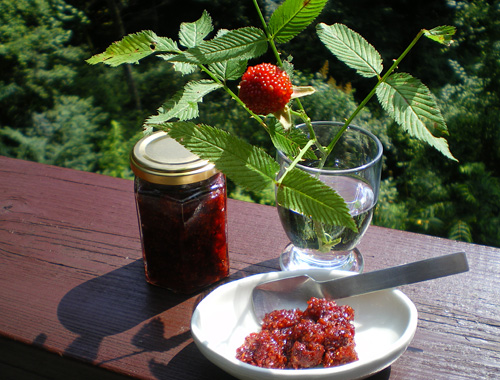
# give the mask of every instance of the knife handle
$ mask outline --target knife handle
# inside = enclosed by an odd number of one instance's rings
[[[398,266],[341,278],[336,280],[321,282],[321,287],[324,295],[330,298],[337,299],[375,291],[424,281],[447,276],[468,271],[469,268],[465,251],[427,259]]]

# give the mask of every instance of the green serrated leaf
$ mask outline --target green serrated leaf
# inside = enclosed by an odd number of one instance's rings
[[[176,62],[172,64],[174,65],[173,66],[176,71],[183,75],[187,75],[192,73],[198,70],[198,66],[192,64],[180,62]]]
[[[389,77],[386,82],[382,82],[377,88],[376,93],[379,101],[383,107],[395,120],[405,130],[413,136],[428,143],[447,157],[456,161],[456,159],[451,153],[446,139],[434,136],[431,132],[429,128],[443,132],[448,131],[444,120],[433,96],[429,89],[419,80],[406,73],[397,73]]]
[[[167,37],[162,37],[156,36],[155,41],[152,42],[157,44],[156,45],[156,50],[160,52],[169,52],[178,53],[181,51],[178,47],[176,42],[171,39]]]
[[[323,23],[317,24],[317,32],[318,36],[325,46],[340,60],[350,67],[354,69],[361,75],[368,78],[376,76],[381,73],[383,68],[381,54],[360,35],[342,24],[327,25]]]
[[[145,123],[146,125],[155,124],[160,124],[174,119],[183,120],[189,120],[197,117],[199,113],[198,104],[203,101],[203,97],[209,93],[223,86],[211,80],[189,81],[184,88],[176,93],[171,99],[158,109],[158,115],[155,115],[148,118]]]
[[[200,19],[192,23],[182,23],[180,27],[179,36],[179,41],[181,45],[188,48],[192,48],[196,46],[202,42],[207,37],[209,33],[213,31],[212,19],[205,9]]]
[[[440,26],[429,30],[424,30],[424,35],[432,40],[445,45],[450,46],[453,42],[452,38],[456,31],[456,28],[452,26]]]
[[[281,206],[306,216],[312,217],[316,221],[330,225],[345,226],[356,232],[357,228],[346,204],[342,197],[331,188],[319,180],[307,173],[295,167],[285,176],[277,193],[277,203]]]
[[[226,174],[230,179],[249,190],[258,192],[264,190],[274,183],[276,174],[279,170],[279,164],[261,149],[249,144],[222,130],[205,125],[197,125],[187,122],[178,122],[165,125],[170,136],[175,139],[196,155],[215,164],[218,169]]]
[[[180,62],[168,62],[171,63],[175,71],[179,72],[180,74],[185,75],[191,74],[196,71],[197,71],[199,67],[197,65],[188,63]],[[170,59],[176,55],[177,54],[158,54],[157,57],[166,60],[164,61],[169,61]]]
[[[191,122],[176,122],[163,125],[169,135],[198,156],[211,162],[234,182],[252,191],[259,192],[276,183],[275,177],[280,168],[278,163],[264,151],[220,129],[205,125],[196,125]],[[345,225],[352,229],[357,230],[343,199],[332,189],[317,179],[295,168],[282,181],[279,199],[281,204],[295,211],[311,217],[320,222],[335,225]]]
[[[226,33],[209,41],[205,41],[199,45],[169,59],[169,61],[178,62],[183,62],[195,64],[209,64],[234,59],[245,60],[255,58],[265,53],[267,49],[267,40],[264,32],[260,29],[253,27],[245,27],[238,29],[229,31]]]
[[[247,60],[237,60],[235,59],[222,62],[219,62],[209,65],[209,69],[222,81],[232,80],[236,80],[240,78],[244,73],[247,67]]]
[[[298,129],[292,128],[287,131],[284,129],[280,123],[269,123],[269,131],[271,139],[275,147],[279,150],[283,152],[289,157],[296,157],[299,152],[308,142],[308,138]],[[312,151],[307,151],[303,158],[314,160],[318,158],[316,156]]]
[[[85,62],[91,64],[104,63],[113,67],[126,63],[138,63],[139,60],[157,52],[179,52],[178,46],[173,40],[163,37],[158,37],[153,31],[143,31],[138,33],[127,35],[121,40],[110,45],[105,52],[95,55]]]
[[[328,0],[287,0],[279,6],[271,16],[268,27],[271,35],[277,43],[284,43],[289,41],[311,24],[322,11]]]

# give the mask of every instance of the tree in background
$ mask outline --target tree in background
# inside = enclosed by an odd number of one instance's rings
[[[390,226],[460,240],[496,246],[500,246],[500,169],[498,165],[500,159],[500,0],[490,1],[481,0],[473,2],[457,1],[448,2],[454,8],[458,40],[448,64],[455,75],[436,93],[450,132],[449,142],[452,151],[460,161],[458,165],[435,159],[434,154],[417,143],[407,141],[405,137],[397,132],[390,134],[400,148],[393,151],[392,173],[391,181],[396,186],[391,201],[400,213],[401,219],[393,219]],[[383,224],[383,220],[376,219],[376,223]]]
[[[100,108],[95,108],[90,97],[80,96],[72,86],[79,74],[78,68],[86,55],[85,48],[71,45],[72,29],[76,30],[89,21],[83,13],[61,1],[33,0],[24,0],[18,1],[0,0],[0,136],[1,140],[0,153],[16,157],[35,160],[40,162],[77,168],[83,170],[95,170],[95,141],[98,130],[105,117]]]
[[[91,20],[83,10],[92,7],[93,1],[73,1],[77,7],[64,0],[0,0],[0,154],[61,166],[131,178],[128,168],[128,152],[138,137],[144,117],[154,112],[171,86],[175,88],[175,75],[166,67],[146,65],[116,70],[105,70],[90,67],[84,62],[92,53],[92,47],[99,43],[99,39],[89,31],[106,29],[103,25],[113,25],[112,31],[115,39],[119,39],[125,31],[125,26],[119,22],[123,3],[117,0],[108,1],[109,8],[100,7],[88,13],[95,18]],[[149,107],[141,107],[141,97],[147,97]],[[151,89],[151,83],[156,83],[157,87]],[[119,170],[117,163],[125,166]],[[116,149],[120,144],[124,148]]]
[[[215,28],[234,28],[249,24],[258,25],[250,0],[189,0],[178,2],[171,0],[0,0],[0,154],[129,178],[128,153],[139,136],[142,123],[180,86],[179,82],[191,79],[178,77],[169,66],[146,60],[139,65],[112,69],[88,65],[83,61],[126,34],[149,28],[159,35],[176,37],[180,20],[198,19],[204,9],[225,24]],[[407,58],[400,70],[414,73],[431,87],[441,105],[450,132],[449,141],[452,152],[460,160],[459,164],[438,160],[432,150],[408,138],[385,118],[383,111],[372,102],[369,110],[355,120],[356,124],[371,128],[382,140],[386,152],[382,186],[374,222],[379,225],[496,246],[500,246],[500,170],[497,164],[500,160],[500,94],[500,0],[456,1],[414,0],[337,0],[330,3],[318,20],[329,23],[342,22],[362,34],[388,59],[398,56],[419,28],[453,23],[458,28],[456,48],[444,54],[436,54],[437,44],[420,44],[416,52]],[[319,92],[306,100],[314,118],[341,120],[366,94],[366,89],[372,85],[332,58],[328,52],[317,54],[322,48],[312,29],[293,41],[289,51],[300,52],[293,60],[298,71],[296,78],[298,84],[315,86]],[[247,119],[226,99],[210,99],[202,117],[228,129],[236,129],[253,144],[265,143]],[[271,189],[256,199],[233,187],[232,196],[263,203],[271,203],[274,197]],[[262,0],[270,9],[281,0]]]

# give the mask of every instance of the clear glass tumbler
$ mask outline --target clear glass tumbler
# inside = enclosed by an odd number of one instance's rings
[[[358,272],[362,272],[364,265],[363,257],[356,247],[370,224],[377,201],[380,185],[383,149],[382,145],[378,138],[370,132],[355,126],[349,126],[338,142],[322,168],[318,168],[320,160],[306,160],[296,167],[315,176],[332,188],[344,199],[357,226],[358,233],[346,227],[330,225],[316,222],[310,218],[283,207],[277,203],[278,212],[284,229],[291,242],[280,255],[280,265],[282,270],[317,268],[334,269]],[[313,122],[313,128],[319,141],[326,146],[336,135],[344,123],[332,122]],[[280,174],[288,167],[291,161],[279,150],[278,157],[281,168]],[[307,132],[305,124],[297,126]]]

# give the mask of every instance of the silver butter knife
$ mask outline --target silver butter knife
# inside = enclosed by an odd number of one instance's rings
[[[294,308],[301,304],[305,304],[312,297],[332,299],[339,299],[352,296],[424,281],[465,272],[469,270],[467,259],[464,252],[455,253],[427,259],[402,265],[365,273],[347,276],[332,280],[318,281],[307,275],[302,275],[265,282],[258,285],[252,291],[253,308],[258,320],[262,320],[265,314],[274,310]]]

